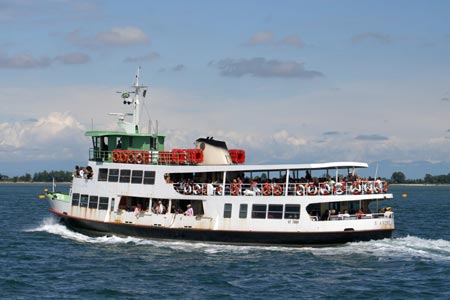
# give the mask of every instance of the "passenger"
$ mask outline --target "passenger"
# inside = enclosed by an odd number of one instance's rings
[[[158,214],[165,214],[166,212],[166,207],[163,205],[161,200],[159,200],[157,206],[155,208],[155,213]]]
[[[170,176],[167,176],[165,180],[167,184],[168,183],[172,183]]]
[[[73,172],[72,177],[80,177],[80,168],[77,164],[75,167],[75,171]]]
[[[309,171],[307,169],[306,172],[305,180],[308,182],[312,181],[312,177]]]
[[[86,178],[88,179],[92,179],[94,174],[92,167],[88,166],[86,169]]]
[[[140,213],[141,213],[142,209],[141,205],[142,204],[138,203],[135,208],[134,212],[137,217]]]
[[[81,169],[80,167],[79,176],[79,177],[84,178],[86,178],[86,170],[83,166]]]
[[[192,207],[191,204],[189,204],[187,205],[187,209],[184,213],[185,216],[194,216],[194,212]]]
[[[117,149],[121,149],[122,148],[122,144],[121,139],[119,139],[117,144],[116,147]]]
[[[349,217],[350,216],[347,209],[344,209],[344,210],[343,214],[341,214],[339,215],[345,218]]]
[[[327,208],[327,210],[325,210],[320,219],[321,221],[325,221],[330,219],[330,212]]]
[[[358,219],[359,219],[363,216],[365,215],[363,210],[361,209],[359,209],[357,213]]]

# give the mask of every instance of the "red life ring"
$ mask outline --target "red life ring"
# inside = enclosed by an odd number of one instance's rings
[[[273,191],[274,195],[278,196],[282,194],[283,193],[283,189],[281,185],[280,184],[276,184],[273,188]]]
[[[312,196],[317,194],[317,190],[318,191],[316,186],[313,182],[312,184],[307,184],[307,191],[308,195]]]
[[[114,151],[113,154],[113,162],[116,163],[120,161],[121,160],[121,156],[119,152],[118,151]]]
[[[336,183],[333,189],[335,194],[340,195],[344,194],[345,192],[345,182],[340,182]]]
[[[186,195],[190,195],[192,192],[192,188],[190,184],[185,184],[184,187],[184,194]]]
[[[134,163],[135,161],[135,154],[133,152],[129,152],[128,157],[128,163]]]
[[[125,163],[128,162],[128,155],[127,151],[122,151],[120,155],[120,161],[121,163]]]
[[[263,186],[262,191],[263,195],[266,196],[270,195],[271,193],[271,188],[270,184],[267,183]]]
[[[320,193],[323,195],[329,195],[331,191],[331,186],[326,183],[321,183],[320,186]]]
[[[352,185],[351,192],[355,195],[359,195],[361,192],[361,185],[356,182],[353,182]]]
[[[135,160],[137,164],[142,164],[143,162],[143,157],[142,153],[137,153],[135,157]]]
[[[302,196],[304,195],[305,189],[304,185],[300,184],[297,184],[295,188],[296,193],[298,196]]]
[[[235,196],[238,195],[240,189],[239,188],[238,184],[232,184],[231,191],[231,195]]]

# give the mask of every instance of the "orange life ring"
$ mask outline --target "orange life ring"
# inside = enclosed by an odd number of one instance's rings
[[[190,195],[192,192],[192,188],[190,184],[185,184],[184,187],[184,194],[186,195]]]
[[[273,191],[274,195],[279,196],[283,193],[283,189],[281,185],[280,184],[277,184],[273,187]]]
[[[143,156],[142,153],[137,153],[135,157],[135,160],[137,164],[142,164],[143,160]]]
[[[354,182],[353,181],[351,190],[354,195],[359,195],[361,192],[361,185],[356,182]]]
[[[334,194],[340,195],[344,194],[346,189],[345,186],[345,182],[339,182],[335,184],[333,188]]]
[[[329,195],[331,191],[331,186],[326,183],[321,183],[320,186],[320,193],[323,195]]]
[[[240,189],[239,188],[238,184],[232,184],[231,190],[231,194],[234,196],[238,195]]]
[[[263,187],[262,190],[263,195],[266,196],[267,196],[271,194],[271,189],[272,191],[270,184],[266,183]]]
[[[296,193],[298,196],[302,196],[304,195],[305,189],[304,185],[300,184],[297,184],[295,188]]]
[[[118,151],[114,151],[113,154],[113,162],[116,163],[120,161],[121,157],[119,152]]]
[[[127,151],[122,151],[120,155],[120,161],[121,163],[125,163],[128,162],[128,155]]]
[[[134,163],[135,161],[135,154],[133,152],[129,152],[128,157],[128,163]]]
[[[311,184],[307,184],[307,191],[308,195],[312,196],[317,194],[318,190],[315,184],[313,183]]]

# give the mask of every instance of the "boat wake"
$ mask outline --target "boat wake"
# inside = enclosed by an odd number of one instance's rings
[[[308,251],[313,255],[325,257],[329,256],[333,257],[340,256],[370,256],[378,258],[381,261],[389,261],[393,259],[412,260],[450,261],[450,241],[439,239],[438,240],[426,239],[413,236],[407,236],[405,237],[379,240],[374,241],[349,243],[342,246],[318,248],[308,248]]]
[[[315,256],[326,258],[339,256],[341,257],[358,255],[375,257],[382,261],[388,261],[392,259],[421,260],[450,261],[450,241],[439,239],[435,240],[422,238],[411,236],[373,241],[348,243],[343,245],[319,247],[296,247],[274,246],[236,245],[229,245],[210,243],[183,241],[161,240],[141,239],[143,238],[111,236],[92,237],[79,233],[73,231],[62,225],[52,216],[43,220],[37,228],[26,230],[30,232],[47,232],[68,239],[82,243],[87,243],[111,245],[129,244],[134,245],[145,245],[150,247],[170,249],[174,251],[191,252],[201,252],[209,254],[222,253],[235,253],[244,254],[264,251],[281,252],[288,252],[293,253],[298,252],[309,253]]]

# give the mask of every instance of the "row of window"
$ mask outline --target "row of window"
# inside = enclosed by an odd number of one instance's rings
[[[284,205],[280,204],[253,204],[252,207],[251,218],[258,219],[282,219],[284,216],[284,219],[300,219],[300,205],[296,204],[288,204]],[[248,212],[248,204],[240,204],[239,209],[239,218],[243,219],[247,218]],[[232,210],[232,203],[225,203],[224,208],[224,218],[231,218]]]
[[[88,207],[92,209],[107,210],[108,208],[109,197],[102,197],[91,195],[75,193],[72,196],[72,206]]]
[[[155,171],[129,170],[131,169],[115,169],[99,168],[98,181],[118,182],[123,183],[144,184],[148,184],[153,185],[155,180]]]

